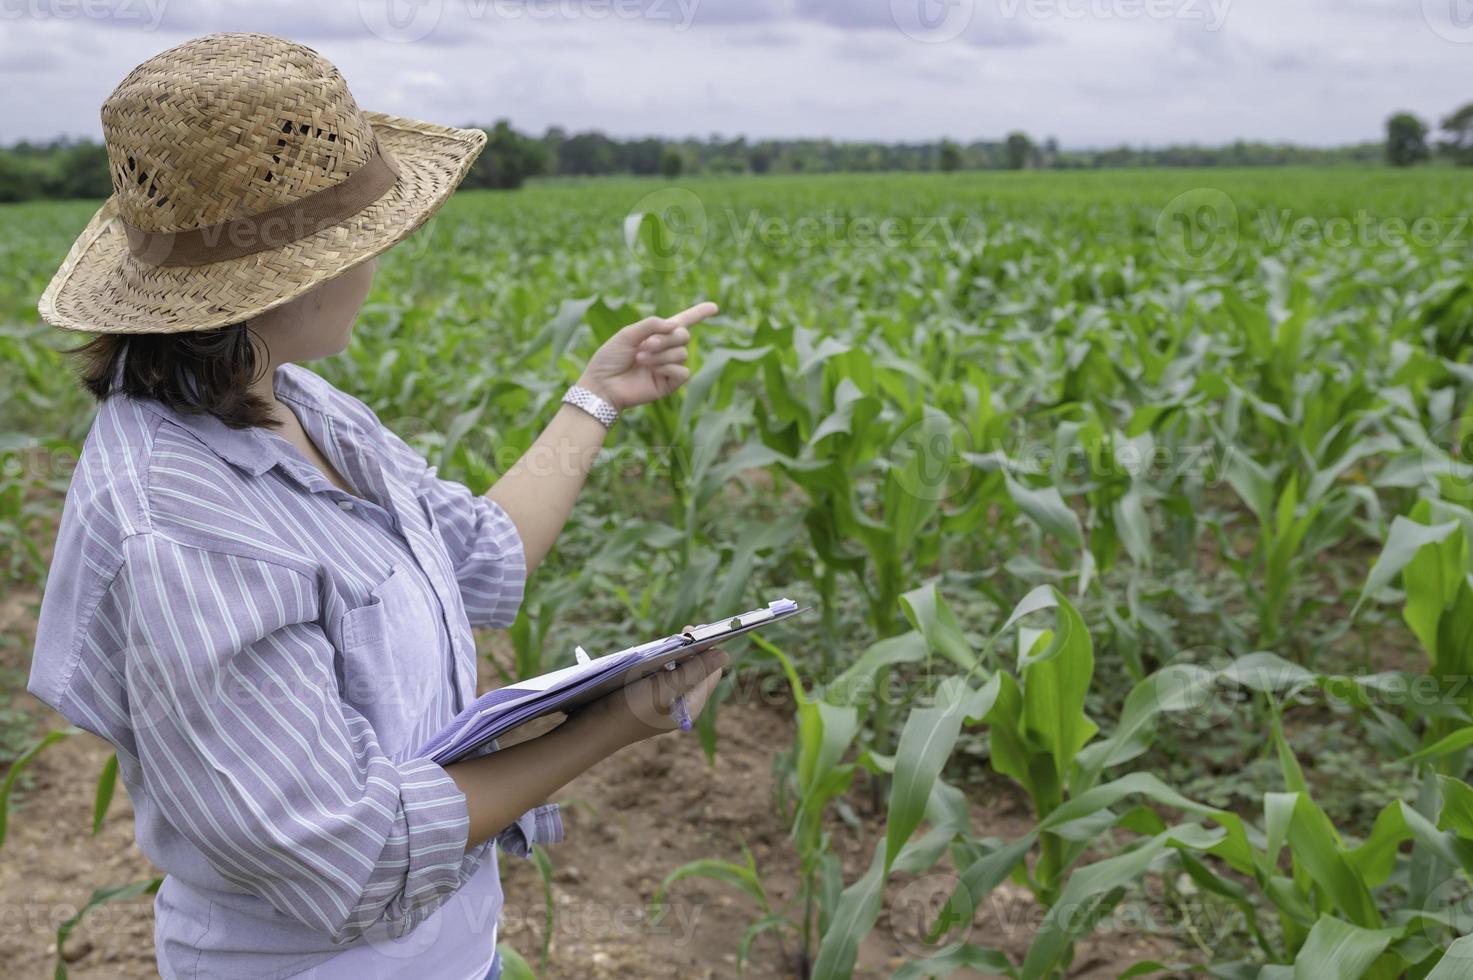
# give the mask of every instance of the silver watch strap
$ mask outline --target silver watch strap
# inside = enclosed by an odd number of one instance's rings
[[[606,429],[611,429],[621,414],[610,403],[582,386],[575,384],[569,388],[562,398],[563,402],[574,406],[586,412],[604,425]]]

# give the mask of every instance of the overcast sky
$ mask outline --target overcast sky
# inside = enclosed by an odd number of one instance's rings
[[[522,130],[597,128],[614,135],[797,137],[886,140],[995,139],[1014,129],[1058,138],[1065,147],[1263,139],[1322,145],[1376,139],[1388,114],[1404,107],[1436,121],[1473,95],[1473,0],[252,0],[0,0],[0,142],[62,135],[99,136],[98,106],[129,68],[160,50],[213,30],[260,30],[312,45],[341,68],[361,106],[452,124],[489,123],[504,116]]]

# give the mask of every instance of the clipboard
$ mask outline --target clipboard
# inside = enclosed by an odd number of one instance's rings
[[[699,626],[689,632],[671,635],[689,638],[688,642],[674,649],[641,660],[626,672],[610,677],[605,681],[569,698],[559,710],[568,712],[670,666],[676,666],[704,651],[731,639],[806,611],[812,607],[794,605],[792,609],[775,613],[769,607]]]
[[[577,664],[487,692],[460,712],[415,754],[443,765],[478,754],[490,742],[532,720],[554,713],[567,713],[660,670],[683,662],[711,647],[753,631],[783,621],[810,609],[784,597],[760,607],[593,659],[579,648]]]

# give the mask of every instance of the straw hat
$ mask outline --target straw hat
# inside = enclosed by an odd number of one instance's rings
[[[339,71],[313,50],[278,37],[254,33],[219,33],[196,39],[157,55],[131,71],[102,106],[102,121],[114,192],[85,228],[42,295],[38,308],[45,321],[60,327],[100,333],[157,333],[202,330],[233,324],[277,306],[404,239],[443,204],[485,145],[486,134],[359,110]]]

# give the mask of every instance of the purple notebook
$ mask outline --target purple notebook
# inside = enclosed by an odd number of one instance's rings
[[[577,664],[489,692],[468,706],[421,748],[418,755],[444,765],[474,754],[486,743],[531,720],[555,712],[567,712],[673,663],[678,663],[729,638],[784,619],[804,610],[785,597],[760,608],[600,657],[581,660]]]

